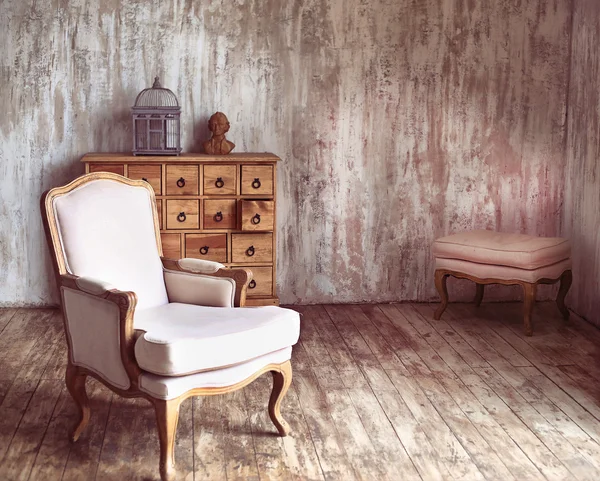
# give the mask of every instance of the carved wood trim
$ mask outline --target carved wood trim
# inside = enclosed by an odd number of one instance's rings
[[[477,290],[475,298],[475,304],[480,305],[483,295],[483,286],[490,284],[513,285],[519,285],[523,288],[524,296],[524,331],[527,336],[531,336],[533,331],[531,318],[538,284],[553,284],[561,281],[560,289],[556,301],[559,309],[566,320],[569,316],[569,312],[564,303],[564,299],[570,287],[572,280],[572,273],[571,269],[567,269],[557,278],[542,278],[533,283],[521,280],[513,279],[509,279],[481,278],[461,272],[445,269],[437,269],[435,272],[435,284],[441,299],[440,305],[434,313],[434,319],[439,320],[447,306],[448,302],[448,294],[446,286],[447,277],[450,276],[461,279],[467,279],[477,283]]]
[[[100,299],[104,299],[117,305],[119,312],[119,324],[120,346],[121,361],[130,381],[130,386],[129,390],[137,390],[138,386],[138,377],[142,372],[137,363],[134,350],[135,344],[135,334],[133,322],[135,307],[137,304],[137,297],[135,293],[130,291],[120,291],[116,289],[109,290],[100,295],[96,295],[84,290],[80,289],[76,282],[77,276],[66,274],[59,277],[61,289],[66,288],[78,291],[90,296],[96,297]],[[67,340],[68,353],[69,363],[74,365],[72,353],[72,343],[67,324],[67,318],[61,292],[61,306],[63,314],[63,324]],[[84,368],[77,366],[78,370]]]
[[[111,180],[123,184],[144,189],[149,193],[152,205],[155,236],[158,252],[162,257],[162,247],[160,235],[158,216],[154,191],[151,185],[142,180],[132,180],[117,174],[106,172],[96,172],[81,176],[64,186],[53,188],[43,193],[41,199],[41,213],[47,240],[50,249],[53,254],[53,263],[56,275],[67,274],[66,261],[59,233],[54,206],[54,200],[63,195],[67,194],[84,185],[97,180]]]

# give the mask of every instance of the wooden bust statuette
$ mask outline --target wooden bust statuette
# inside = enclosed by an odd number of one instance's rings
[[[229,130],[230,124],[226,116],[221,112],[217,112],[211,116],[208,122],[208,128],[212,133],[212,137],[204,142],[203,143],[203,147],[206,154],[215,155],[228,155],[234,148],[236,145],[226,139],[225,135]]]

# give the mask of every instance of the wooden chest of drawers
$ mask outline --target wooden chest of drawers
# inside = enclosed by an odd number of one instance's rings
[[[95,153],[85,155],[81,161],[85,163],[86,173],[102,171],[112,172],[134,179],[143,179],[151,184],[156,195],[164,257],[175,259],[189,257],[220,262],[228,267],[243,266],[251,269],[253,273],[247,296],[247,306],[277,305],[275,269],[276,263],[276,168],[279,157],[268,153],[241,153],[224,156],[213,156],[201,154],[184,154],[180,156],[135,156],[123,154]]]

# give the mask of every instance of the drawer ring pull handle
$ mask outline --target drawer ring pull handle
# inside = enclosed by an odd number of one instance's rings
[[[248,286],[250,289],[254,289],[256,286],[256,282],[253,278],[253,281],[252,279]]]
[[[143,177],[140,179],[146,182],[148,182],[148,179],[144,177]]]
[[[180,177],[177,181],[176,183],[179,188],[183,188],[185,185],[185,179],[182,177]]]
[[[250,257],[254,256],[255,252],[255,249],[253,245],[251,245],[246,251],[246,255]]]
[[[205,255],[207,254],[209,250],[209,246],[204,246],[199,249],[200,254]]]
[[[222,178],[220,177],[218,177],[215,182],[215,186],[218,188],[220,188],[224,187],[224,183],[225,184]]]
[[[251,185],[255,189],[259,189],[261,187],[261,183],[259,178],[255,178]]]
[[[261,219],[260,218],[260,213],[259,215],[258,213],[254,215],[251,220],[252,224],[256,225],[260,224]]]
[[[221,211],[219,211],[215,214],[214,218],[215,222],[221,222],[223,219],[223,215]]]
[[[185,212],[180,212],[177,217],[177,220],[180,222],[185,222],[186,220],[186,216]]]

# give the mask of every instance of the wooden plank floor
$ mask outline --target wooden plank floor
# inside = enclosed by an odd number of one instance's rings
[[[510,303],[481,305],[451,304],[440,322],[432,320],[433,304],[313,306],[295,308],[302,314],[301,338],[293,353],[294,380],[282,409],[293,430],[292,436],[277,438],[266,409],[271,381],[266,375],[242,390],[227,395],[187,400],[182,406],[176,446],[179,480],[469,480],[600,480],[600,330],[576,318],[564,325],[553,303],[536,304],[534,337],[524,337],[521,328],[521,305]],[[61,315],[57,310],[0,309],[0,480],[158,480],[158,444],[153,411],[145,401],[121,399],[93,380],[87,381],[92,404],[92,421],[78,442],[70,445],[66,436],[76,414],[63,380],[66,351]]]

